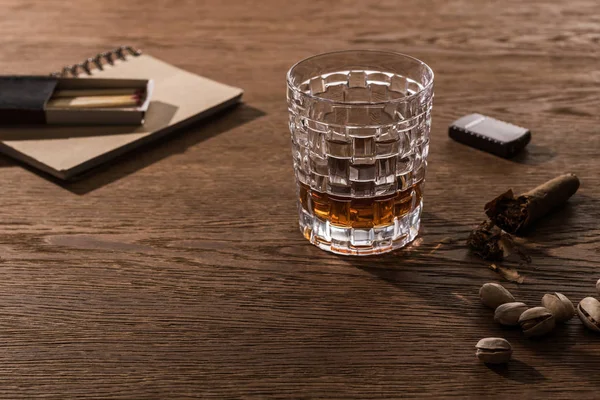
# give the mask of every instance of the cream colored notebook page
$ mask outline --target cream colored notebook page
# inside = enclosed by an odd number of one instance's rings
[[[0,128],[0,151],[62,179],[69,179],[153,139],[163,136],[188,123],[207,116],[239,101],[243,93],[241,89],[229,86],[180,69],[146,54],[114,60],[114,65],[104,65],[102,70],[92,70],[90,77],[105,78],[128,78],[153,79],[154,89],[144,125],[140,126],[69,126],[59,127],[45,126],[21,128],[16,127]],[[81,77],[89,77],[85,73]]]

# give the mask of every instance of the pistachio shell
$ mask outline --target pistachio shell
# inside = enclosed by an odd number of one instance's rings
[[[560,293],[555,293],[553,294],[545,294],[543,297],[541,302],[543,307],[547,308],[554,316],[557,322],[565,322],[571,319],[575,314],[575,309],[571,301],[565,296]]]
[[[519,319],[522,313],[528,309],[527,305],[521,302],[513,302],[507,303],[501,305],[496,308],[494,317],[495,321],[503,325],[512,326],[519,325]]]
[[[535,307],[525,311],[520,317],[518,322],[523,330],[524,336],[529,337],[541,336],[550,332],[554,329],[556,321],[554,317],[550,311],[544,307]]]
[[[594,298],[589,297],[582,299],[577,308],[577,312],[580,319],[586,327],[593,331],[600,333],[600,302]]]
[[[498,364],[506,363],[510,360],[512,353],[512,347],[508,341],[502,338],[491,337],[482,339],[477,343],[476,348],[477,349],[476,354],[477,358],[485,363]]]
[[[486,283],[481,287],[479,292],[482,303],[490,308],[495,309],[499,306],[506,303],[514,302],[516,300],[511,293],[505,288],[503,286],[496,283]]]
[[[596,288],[598,293],[600,294],[600,279],[599,279],[596,284]]]

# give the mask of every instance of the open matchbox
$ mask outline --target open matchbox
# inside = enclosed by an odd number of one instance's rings
[[[30,125],[140,125],[144,123],[144,118],[150,102],[153,86],[153,80],[143,79],[66,78],[43,76],[0,76],[0,124],[5,125],[25,124]],[[71,106],[63,99],[55,99],[59,94],[80,93],[86,94],[106,93],[121,94],[108,98],[120,101],[127,100],[121,93],[135,92],[135,101],[131,104],[124,102],[122,107],[116,102],[106,107],[97,104],[91,108],[87,105]],[[93,101],[99,97],[81,97],[76,100]],[[102,97],[103,101],[107,102],[107,97]]]

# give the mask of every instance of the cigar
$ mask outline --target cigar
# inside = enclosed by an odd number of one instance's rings
[[[533,189],[518,196],[514,195],[511,189],[486,204],[484,208],[486,214],[493,223],[505,231],[514,234],[518,234],[522,233],[532,226],[535,222],[544,216],[553,209],[565,203],[578,190],[580,183],[578,178],[573,174],[564,174],[553,179]]]
[[[527,263],[532,263],[531,258],[519,244],[514,239],[514,237],[497,226],[493,222],[488,220],[483,222],[471,232],[467,240],[467,244],[471,250],[485,260],[493,260],[500,261],[514,253],[518,255],[521,260]]]
[[[476,228],[471,232],[467,240],[467,244],[474,253],[487,260],[502,260],[505,252],[504,240],[511,240],[509,235],[505,233],[491,221],[484,221]]]

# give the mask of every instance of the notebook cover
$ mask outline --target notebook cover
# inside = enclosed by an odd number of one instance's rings
[[[186,125],[239,102],[243,93],[241,89],[226,85],[183,70],[145,54],[124,60],[116,60],[113,66],[107,65],[104,70],[96,70],[92,72],[92,78],[113,78],[154,79],[154,89],[144,125],[139,127],[125,126],[95,126],[89,127],[71,126],[0,127],[0,152],[20,160],[61,179],[68,180],[90,169],[147,142],[166,135]]]

